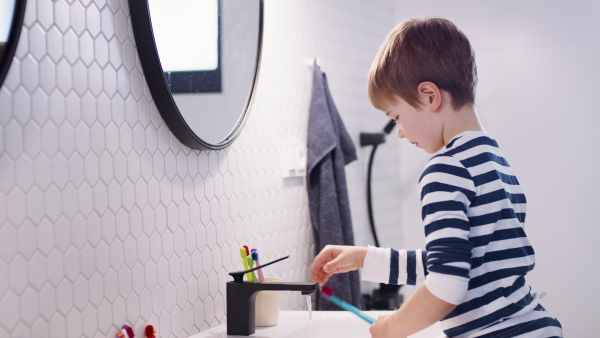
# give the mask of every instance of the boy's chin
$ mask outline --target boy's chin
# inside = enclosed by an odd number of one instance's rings
[[[438,148],[432,149],[434,148],[428,149],[422,149],[424,150],[428,153],[431,154],[435,154],[437,153],[444,148],[443,146]]]

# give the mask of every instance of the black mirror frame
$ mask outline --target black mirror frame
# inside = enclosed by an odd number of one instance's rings
[[[11,64],[14,57],[19,40],[23,24],[27,0],[15,0],[15,6],[13,16],[12,24],[8,38],[5,55],[2,58],[0,55],[0,87],[2,86]]]
[[[183,117],[174,100],[163,71],[154,38],[149,8],[148,0],[128,0],[136,46],[144,74],[150,91],[159,112],[167,125],[180,142],[193,149],[207,149],[218,150],[229,146],[239,135],[248,118],[251,105],[256,92],[262,47],[264,12],[263,0],[259,0],[259,30],[256,66],[252,87],[242,111],[242,115],[237,124],[225,140],[217,144],[213,144],[205,141],[192,130]]]

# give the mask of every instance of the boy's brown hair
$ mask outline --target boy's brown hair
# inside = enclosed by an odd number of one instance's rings
[[[419,105],[417,89],[420,83],[430,81],[451,94],[453,108],[457,109],[469,103],[474,104],[477,79],[477,71],[475,61],[475,54],[466,36],[449,20],[438,18],[428,19],[409,19],[397,25],[389,34],[377,53],[370,70],[368,82],[368,94],[373,105],[378,109],[382,110],[387,106],[393,103],[398,96],[416,109]]]

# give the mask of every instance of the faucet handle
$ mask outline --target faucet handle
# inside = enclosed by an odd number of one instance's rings
[[[244,274],[255,271],[256,270],[281,261],[290,257],[289,255],[288,255],[272,261],[253,268],[248,270],[231,272],[229,273],[233,278],[235,283],[242,283]]]

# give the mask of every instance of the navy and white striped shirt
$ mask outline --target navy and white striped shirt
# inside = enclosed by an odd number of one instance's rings
[[[562,336],[561,325],[540,306],[538,295],[532,292],[524,277],[535,265],[534,251],[524,231],[524,224],[526,212],[526,199],[517,179],[500,151],[496,142],[483,132],[467,131],[458,135],[439,153],[428,162],[419,181],[420,194],[426,239],[426,251],[417,250],[411,251],[369,247],[363,270],[363,279],[394,284],[416,284],[424,280],[428,290],[437,297],[449,303],[459,305],[439,323],[446,335],[452,337],[492,337],[503,331],[505,336],[541,337]]]

